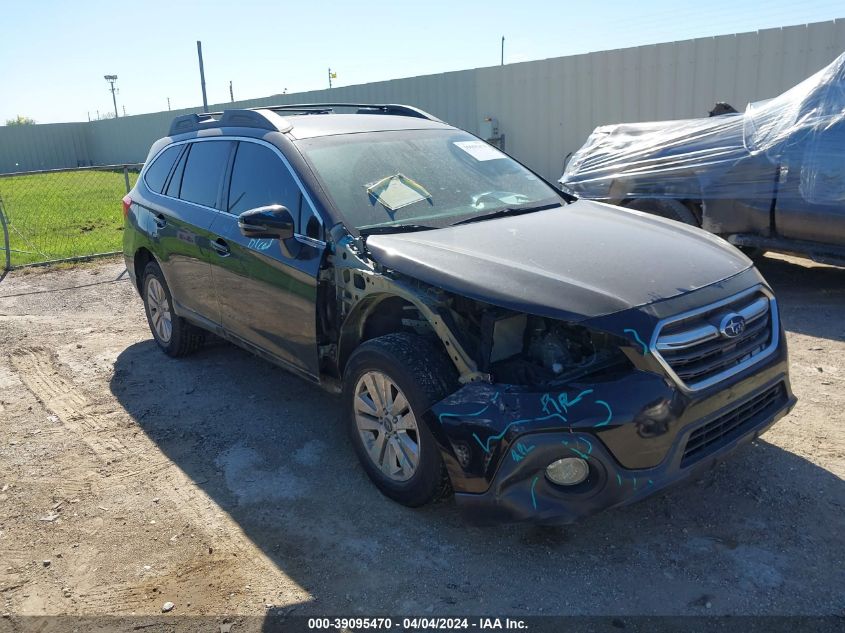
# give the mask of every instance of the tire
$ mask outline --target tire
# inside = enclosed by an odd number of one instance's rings
[[[674,199],[652,198],[639,198],[626,202],[625,207],[673,220],[694,226],[699,226],[699,223],[694,213],[685,205],[681,202]]]
[[[149,262],[144,270],[142,288],[142,297],[149,326],[154,339],[160,348],[171,357],[181,357],[196,351],[205,341],[205,332],[177,315],[172,310],[173,302],[172,297],[159,265],[155,262]]]
[[[348,429],[354,449],[367,475],[384,495],[406,506],[417,507],[446,496],[451,490],[447,473],[436,440],[421,416],[428,408],[454,391],[458,385],[456,369],[444,352],[422,337],[406,333],[394,333],[370,340],[359,346],[350,357],[344,373],[343,399]],[[380,408],[379,398],[388,404],[387,412]],[[386,377],[389,384],[379,381],[380,376]],[[415,456],[411,446],[415,442],[417,448]],[[390,412],[391,407],[402,407]],[[404,396],[405,408],[400,396]]]

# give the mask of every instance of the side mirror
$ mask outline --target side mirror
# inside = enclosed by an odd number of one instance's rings
[[[245,211],[238,217],[238,225],[241,232],[244,236],[252,238],[267,238],[284,240],[294,236],[294,224],[293,219],[288,209],[281,205],[270,205]]]

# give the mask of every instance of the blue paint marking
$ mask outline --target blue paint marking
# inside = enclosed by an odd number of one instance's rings
[[[519,462],[533,450],[535,449],[535,445],[526,446],[526,445],[520,442],[516,444],[516,448],[511,450],[511,456],[515,462]]]
[[[535,510],[537,509],[537,503],[535,493],[535,487],[539,479],[539,476],[537,476],[532,480],[531,487],[531,493],[532,505]]]
[[[582,391],[570,401],[567,392],[560,393],[556,398],[547,392],[541,398],[541,403],[543,410],[548,415],[538,418],[531,418],[516,420],[506,425],[502,431],[483,440],[475,432],[471,435],[486,453],[490,453],[492,442],[502,440],[512,426],[533,422],[542,422],[557,418],[566,423],[568,419],[565,414],[568,414],[568,409],[579,402],[595,390],[587,389]],[[490,402],[477,411],[465,413],[456,413],[446,412],[438,414],[438,419],[442,422],[444,418],[469,418],[478,417],[487,412],[498,399],[501,393],[496,392]],[[600,427],[609,424],[613,416],[612,408],[608,403],[602,400],[594,401],[607,409],[608,414],[605,420],[593,426]],[[528,453],[512,452],[512,457],[515,461],[519,461]],[[584,440],[588,447],[587,455],[591,454],[592,446],[589,441]],[[549,412],[554,409],[554,413]]]
[[[592,454],[593,447],[590,441],[585,438],[579,438],[578,442],[582,442],[587,445],[587,452],[585,453],[575,448],[569,447],[571,451],[580,457],[585,460],[589,460],[589,456]],[[562,444],[568,446],[568,440],[562,440]]]
[[[262,239],[252,238],[248,244],[248,248],[250,248],[262,251],[268,250],[272,246],[273,240],[269,239]]]
[[[585,460],[589,460],[589,455],[585,454],[578,450],[574,448],[569,449],[580,457]]]
[[[548,414],[549,412],[549,405],[552,405],[558,413],[568,412],[568,408],[580,402],[583,397],[593,392],[592,388],[580,392],[571,402],[568,398],[568,394],[564,392],[558,395],[556,399],[548,393],[544,394],[541,398],[541,402],[544,412]]]
[[[605,401],[601,400],[595,400],[596,404],[600,404],[606,408],[608,412],[607,418],[603,421],[593,426],[598,427],[606,426],[612,420],[613,414],[611,406]]]
[[[516,425],[531,422],[543,422],[554,418],[558,418],[565,422],[568,420],[560,414],[554,414],[539,418],[533,418],[518,420],[510,423],[498,434],[488,437],[484,443],[476,433],[472,433],[474,438],[486,453],[490,453],[490,445],[492,441],[497,441],[502,439],[510,428]]]
[[[624,333],[630,333],[636,341],[636,342],[642,346],[643,350],[643,356],[647,355],[649,351],[648,347],[642,340],[636,330],[629,328],[623,329]]]

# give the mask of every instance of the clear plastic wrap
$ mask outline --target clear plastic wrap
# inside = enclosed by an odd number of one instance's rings
[[[560,180],[563,188],[580,197],[616,201],[634,197],[670,198],[691,200],[772,198],[776,184],[787,172],[794,178],[800,177],[798,188],[805,201],[821,204],[845,203],[845,53],[831,64],[776,98],[749,104],[744,113],[728,114],[700,119],[609,125],[596,128],[587,141],[570,159]]]

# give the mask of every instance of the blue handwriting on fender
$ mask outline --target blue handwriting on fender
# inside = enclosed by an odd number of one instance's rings
[[[515,462],[519,462],[533,450],[536,448],[534,445],[529,445],[527,446],[521,442],[518,442],[515,447],[511,449],[511,454],[512,458]]]
[[[252,238],[248,244],[248,248],[263,251],[269,250],[274,240],[270,239],[266,239]]]

